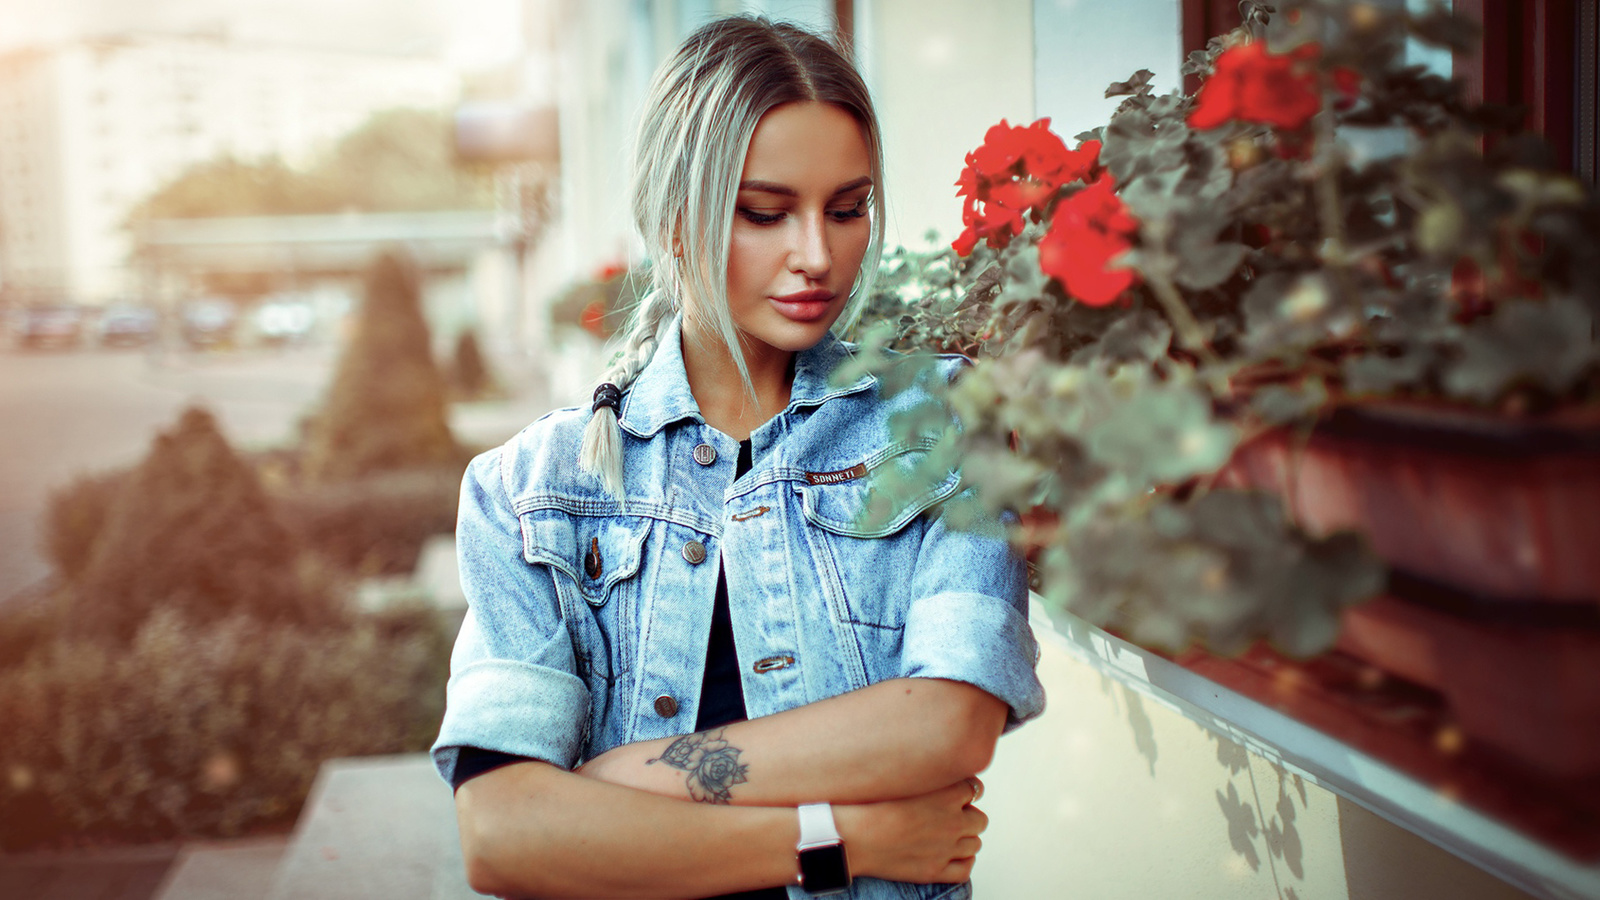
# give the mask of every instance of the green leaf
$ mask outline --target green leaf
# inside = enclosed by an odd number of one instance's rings
[[[1150,310],[1141,308],[1128,315],[1124,315],[1114,320],[1099,339],[1075,352],[1069,359],[1070,364],[1078,366],[1103,366],[1108,368],[1129,362],[1149,363],[1165,356],[1171,343],[1172,329],[1166,321]]]
[[[1251,411],[1264,422],[1275,425],[1285,425],[1309,420],[1315,417],[1326,404],[1328,397],[1326,386],[1320,379],[1307,379],[1295,385],[1269,385],[1257,391],[1250,399]]]
[[[1600,350],[1594,342],[1592,317],[1585,307],[1571,298],[1559,298],[1545,302],[1515,302],[1503,304],[1493,315],[1473,323],[1461,341],[1461,357],[1448,365],[1443,378],[1445,388],[1452,394],[1491,404],[1507,389],[1519,383],[1530,383],[1557,394],[1563,393],[1600,358]]]
[[[1158,385],[1152,381],[1115,408],[1108,418],[1086,434],[1086,444],[1093,459],[1106,466],[1125,472],[1137,483],[1152,485],[1175,483],[1194,475],[1214,472],[1228,460],[1238,440],[1238,431],[1230,424],[1213,419],[1209,398],[1197,389],[1184,385]]]
[[[1216,243],[1206,240],[1187,239],[1186,235],[1195,234],[1180,229],[1174,249],[1181,263],[1176,271],[1176,279],[1181,286],[1194,290],[1205,290],[1221,285],[1235,273],[1249,251],[1248,247],[1238,243]]]
[[[1106,88],[1104,96],[1108,98],[1140,94],[1147,94],[1151,92],[1150,84],[1153,78],[1153,72],[1147,69],[1140,69],[1126,81],[1112,83]]]
[[[1437,353],[1428,345],[1412,345],[1397,357],[1372,354],[1346,359],[1342,368],[1348,392],[1357,396],[1391,394],[1402,389],[1421,387],[1437,359]]]

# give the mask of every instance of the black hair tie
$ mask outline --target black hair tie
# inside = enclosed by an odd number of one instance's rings
[[[602,407],[609,407],[613,410],[614,414],[619,412],[622,392],[614,383],[606,382],[599,385],[594,392],[591,412],[596,411]]]

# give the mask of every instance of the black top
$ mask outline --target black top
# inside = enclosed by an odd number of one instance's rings
[[[736,652],[725,573],[719,564],[719,576],[695,730],[705,731],[748,719],[742,693],[742,677]],[[453,787],[458,788],[473,777],[507,764],[526,761],[526,757],[473,747],[461,747],[452,778]],[[787,895],[783,888],[774,887],[723,895],[709,900],[784,900]],[[741,442],[736,468],[736,479],[749,471],[753,464],[751,443],[748,439]]]

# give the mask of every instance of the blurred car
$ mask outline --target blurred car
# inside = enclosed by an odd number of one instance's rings
[[[159,331],[160,317],[155,309],[137,304],[118,304],[107,307],[101,316],[98,329],[100,345],[110,347],[142,346],[155,339]]]
[[[309,301],[293,296],[278,296],[264,301],[255,310],[252,319],[255,331],[261,341],[267,344],[279,345],[302,342],[309,337],[316,320],[315,310]]]
[[[63,304],[25,307],[14,314],[11,332],[14,344],[21,347],[39,348],[48,347],[75,347],[81,342],[87,325],[84,311],[79,307]]]
[[[187,302],[181,310],[181,330],[184,338],[192,347],[207,348],[227,345],[233,342],[238,321],[237,309],[231,300],[220,298],[207,298]]]

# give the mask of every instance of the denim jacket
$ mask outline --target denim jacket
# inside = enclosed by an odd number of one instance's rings
[[[751,718],[774,714],[899,676],[935,677],[973,683],[1010,705],[1008,729],[1042,712],[1044,697],[1035,673],[1038,651],[1027,622],[1025,569],[1001,539],[945,528],[936,505],[960,489],[957,474],[908,500],[882,526],[864,528],[861,514],[878,477],[910,464],[927,446],[895,440],[888,419],[918,401],[915,389],[884,400],[870,374],[842,387],[828,377],[853,348],[830,335],[797,357],[789,406],[751,435],[753,468],[735,481],[738,442],[704,424],[687,382],[677,326],[622,398],[619,420],[624,443],[624,501],[612,498],[577,463],[588,407],[552,411],[502,446],[476,457],[465,475],[457,534],[461,578],[470,605],[453,653],[445,717],[432,756],[448,781],[462,745],[540,759],[566,769],[621,744],[690,733],[696,719],[721,556],[725,569],[746,708]],[[855,898],[966,898],[969,885],[914,886],[862,877],[847,896]],[[940,373],[950,378],[960,360],[941,360]]]

